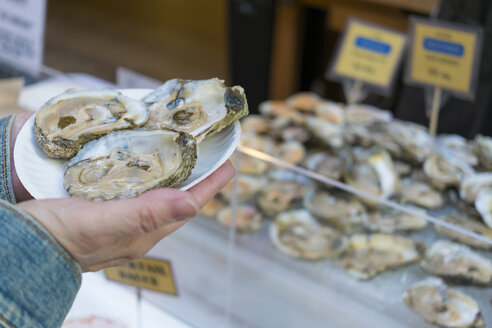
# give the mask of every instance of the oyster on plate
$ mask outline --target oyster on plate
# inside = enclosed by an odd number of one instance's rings
[[[481,216],[484,223],[490,228],[492,228],[492,189],[485,189],[481,191],[480,191],[477,196],[475,202],[475,207]]]
[[[197,156],[196,143],[192,136],[186,133],[167,130],[129,130],[109,133],[103,137],[87,143],[68,163],[64,176],[64,186],[70,195],[90,200],[107,200],[132,197],[151,189],[162,187],[174,187],[179,185],[187,179],[195,165]]]
[[[346,248],[347,242],[345,237],[338,232],[330,228],[320,224],[304,209],[290,211],[284,212],[276,216],[274,220],[270,225],[269,233],[272,243],[281,251],[290,256],[307,260],[316,261],[336,257]]]
[[[492,172],[482,172],[466,176],[461,182],[460,187],[460,197],[465,201],[471,204],[473,204],[479,192],[484,189],[492,188]]]
[[[304,197],[304,207],[314,216],[320,220],[344,231],[351,230],[354,226],[359,226],[367,215],[365,208],[358,200],[347,193],[335,190],[329,191],[319,190],[312,188]]]
[[[424,173],[431,184],[437,189],[442,190],[448,187],[459,186],[460,182],[468,176],[475,173],[472,167],[447,154],[432,153],[425,161],[423,167]]]
[[[110,89],[88,90],[78,90],[70,89],[46,102],[37,113],[34,122],[35,129],[34,133],[39,146],[49,157],[67,159],[73,157],[87,142],[100,137],[112,131],[124,129],[131,129],[141,126],[148,118],[147,108],[140,102],[125,96],[115,90]]]
[[[243,88],[239,86],[226,87],[223,81],[216,78],[206,80],[193,80],[173,79],[168,81],[143,98],[143,102],[147,107],[150,114],[145,126],[150,129],[169,129],[190,134],[200,142],[207,136],[214,134],[248,114],[248,105]]]
[[[408,203],[429,209],[435,209],[443,206],[445,202],[443,195],[438,191],[433,188],[426,183],[407,178],[402,181],[401,189],[398,194],[399,201],[403,203]]]
[[[231,202],[234,193],[234,189],[235,179],[237,179],[237,196],[239,202],[244,202],[250,200],[259,190],[263,188],[266,183],[265,178],[261,177],[252,176],[240,173],[223,188],[220,192],[220,194],[225,201]]]
[[[220,211],[217,216],[217,221],[223,225],[229,227],[233,219],[233,215],[235,215],[234,221],[234,225],[237,231],[244,233],[250,232],[254,232],[260,229],[262,224],[263,218],[262,214],[256,210],[255,206],[247,205],[241,205],[237,207],[235,214],[234,210],[232,207],[226,207],[221,210]]]
[[[374,210],[364,217],[363,224],[368,230],[375,232],[390,233],[416,231],[421,230],[427,226],[427,221],[421,217],[409,214],[390,208],[386,208],[382,210]],[[415,211],[422,211],[425,215],[425,211],[415,208]]]
[[[476,328],[483,327],[483,321],[479,306],[475,300],[461,292],[453,288],[449,288],[440,278],[430,277],[422,281],[415,283],[406,290],[403,295],[403,299],[407,306],[426,321],[441,327],[458,328]]]
[[[432,245],[426,252],[425,256],[421,263],[421,267],[430,274],[439,276],[447,280],[459,283],[483,285],[489,285],[492,281],[492,261],[471,250],[469,247],[448,241],[443,240],[439,240]]]
[[[470,231],[489,239],[492,241],[492,229],[477,221],[458,215],[451,215],[445,217],[442,221],[452,224],[461,228],[465,230]],[[434,225],[436,230],[441,234],[460,243],[477,248],[486,249],[492,250],[492,243],[488,243],[486,242],[464,234],[439,225]]]
[[[383,271],[395,269],[407,265],[411,264],[420,260],[425,250],[425,245],[408,238],[395,235],[376,233],[371,234],[358,234],[352,235],[349,239],[349,246],[347,250],[340,258],[341,264],[349,274],[361,280],[366,280],[372,278]]]
[[[345,165],[344,159],[338,156],[332,155],[326,152],[321,152],[308,155],[305,161],[306,168],[312,171],[336,180],[339,180],[342,176]]]
[[[492,137],[480,135],[477,135],[473,142],[475,151],[478,157],[479,157],[480,163],[484,168],[488,170],[492,170]]]

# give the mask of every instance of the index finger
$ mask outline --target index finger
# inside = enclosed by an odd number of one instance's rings
[[[230,161],[228,160],[212,174],[208,177],[199,183],[188,190],[196,200],[196,204],[201,208],[209,201],[232,179],[235,174],[235,171]]]

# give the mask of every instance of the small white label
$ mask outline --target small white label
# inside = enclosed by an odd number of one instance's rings
[[[46,0],[0,0],[0,59],[19,68],[35,74],[41,70],[43,54],[45,20],[46,6]]]

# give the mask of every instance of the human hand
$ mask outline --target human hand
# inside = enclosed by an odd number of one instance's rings
[[[134,198],[97,203],[75,198],[40,200],[32,200],[16,204],[18,208],[33,217],[49,231],[52,235],[80,265],[83,271],[96,271],[108,266],[116,265],[142,257],[159,241],[185,224],[189,218],[198,214],[199,208],[203,207],[211,198],[231,180],[234,175],[232,164],[228,161],[210,176],[186,192],[169,188],[152,190]]]
[[[27,121],[35,112],[28,112],[26,113],[18,114],[15,118],[11,129],[10,144],[10,154],[11,172],[12,186],[16,200],[17,202],[21,202],[26,200],[33,199],[33,198],[25,188],[21,182],[17,174],[15,167],[14,156],[13,157],[14,152],[15,142],[18,134],[23,126]]]

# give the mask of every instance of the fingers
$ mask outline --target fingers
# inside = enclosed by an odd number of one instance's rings
[[[230,161],[228,160],[218,169],[211,175],[187,191],[191,193],[196,201],[196,204],[201,208],[219,191],[232,179],[235,174],[235,171]]]

